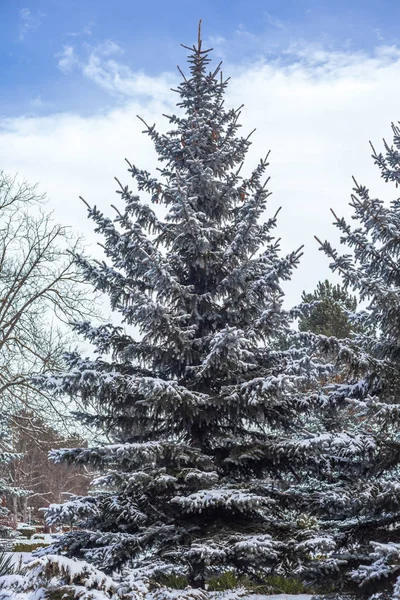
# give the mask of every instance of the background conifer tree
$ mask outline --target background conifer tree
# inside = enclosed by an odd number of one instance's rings
[[[100,413],[80,418],[107,431],[111,445],[54,451],[53,459],[101,470],[93,494],[52,507],[48,516],[51,522],[74,521],[81,529],[63,537],[55,550],[91,562],[108,572],[134,567],[136,575],[161,579],[170,574],[182,575],[193,586],[203,587],[208,578],[232,570],[256,578],[271,573],[301,573],[302,565],[330,546],[330,538],[319,534],[317,521],[303,518],[307,505],[302,496],[328,462],[321,454],[321,445],[326,442],[309,424],[310,387],[330,367],[316,363],[311,352],[294,343],[287,351],[277,350],[276,339],[290,335],[291,314],[284,310],[281,283],[289,279],[299,260],[301,249],[282,257],[274,234],[277,212],[264,219],[269,194],[264,179],[268,163],[263,158],[247,178],[239,175],[251,140],[238,136],[240,110],[224,109],[226,83],[218,67],[209,73],[209,52],[203,49],[199,33],[198,44],[189,49],[189,74],[178,87],[180,114],[167,117],[171,128],[164,136],[153,126],[145,126],[162,164],[159,179],[131,164],[129,170],[140,192],[167,209],[164,219],[126,186],[119,186],[124,208],[117,208],[114,220],[105,216],[95,207],[87,209],[103,239],[107,263],[76,257],[88,281],[109,296],[113,310],[122,316],[124,327],[78,323],[74,328],[92,342],[100,357],[94,361],[71,353],[66,372],[41,381],[51,389],[97,400]],[[134,339],[132,325],[140,334]]]
[[[356,596],[377,600],[400,598],[400,440],[399,436],[400,414],[400,265],[400,201],[398,197],[389,204],[371,197],[367,188],[356,183],[351,204],[356,225],[352,227],[343,219],[337,218],[335,223],[341,233],[341,241],[352,252],[341,255],[326,241],[321,247],[331,259],[331,268],[342,275],[344,284],[355,291],[368,306],[358,314],[362,330],[355,338],[352,349],[338,343],[339,357],[347,361],[347,378],[327,395],[327,402],[341,410],[341,425],[346,424],[346,434],[358,439],[359,447],[352,459],[341,465],[340,475],[326,500],[332,519],[331,525],[336,529],[335,537],[342,549],[319,565],[327,577],[331,577],[335,588],[348,588]],[[394,142],[392,147],[385,142],[385,154],[377,153],[373,147],[373,159],[385,181],[394,183],[397,187],[400,181],[400,129],[393,124]],[[372,329],[377,335],[368,334]]]
[[[302,292],[302,301],[303,305],[308,305],[308,311],[299,320],[299,331],[310,331],[315,333],[338,338],[348,338],[354,328],[348,314],[355,313],[357,306],[357,300],[355,296],[350,294],[346,287],[339,284],[334,285],[327,280],[319,282],[314,292],[310,293]]]

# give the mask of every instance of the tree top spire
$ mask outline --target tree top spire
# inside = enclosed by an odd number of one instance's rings
[[[201,49],[202,41],[201,37],[202,19],[200,19],[198,25],[198,50],[200,53]]]

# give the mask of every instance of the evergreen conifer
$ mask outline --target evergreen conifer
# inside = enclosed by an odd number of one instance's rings
[[[325,335],[329,337],[333,336],[340,339],[350,337],[351,333],[354,328],[349,317],[357,310],[357,300],[355,296],[350,294],[347,289],[339,284],[334,285],[328,280],[319,282],[314,292],[310,293],[303,292],[302,297],[303,309],[307,305],[307,313],[302,316],[299,320],[299,330],[312,332]]]
[[[312,426],[310,389],[330,367],[315,361],[310,348],[303,348],[298,341],[285,350],[277,349],[276,339],[296,335],[291,329],[292,314],[283,308],[282,282],[288,280],[299,261],[301,249],[282,257],[274,231],[278,211],[264,219],[269,193],[266,186],[267,157],[246,178],[240,175],[251,137],[239,137],[239,111],[224,108],[225,81],[218,66],[209,73],[209,51],[203,49],[200,33],[197,45],[189,48],[189,74],[178,87],[180,114],[167,117],[171,130],[161,135],[154,126],[145,126],[162,164],[159,177],[128,164],[141,196],[121,184],[119,193],[125,207],[116,209],[115,219],[104,216],[96,207],[88,207],[89,216],[104,239],[106,262],[97,262],[80,255],[76,258],[88,281],[109,296],[113,310],[123,318],[123,326],[78,324],[74,328],[93,344],[99,356],[96,360],[70,353],[66,372],[41,380],[49,389],[96,400],[99,414],[79,416],[106,432],[112,443],[96,447],[53,451],[52,460],[82,465],[101,471],[92,494],[50,508],[49,521],[75,523],[80,529],[64,535],[54,550],[91,563],[109,573],[133,568],[137,576],[163,580],[168,576],[181,576],[194,587],[203,587],[210,578],[232,570],[257,580],[274,572],[302,576],[303,565],[331,547],[332,539],[320,534],[317,521],[304,516],[314,479],[329,466],[320,449],[328,440]],[[146,195],[167,210],[163,219],[141,198]]]
[[[377,600],[384,600],[400,598],[400,368],[400,201],[397,197],[389,204],[372,197],[367,188],[356,183],[351,204],[356,225],[352,227],[343,218],[336,218],[336,225],[341,233],[341,241],[351,252],[340,255],[327,241],[321,247],[331,259],[331,269],[340,273],[346,286],[358,293],[366,308],[357,314],[361,329],[354,339],[351,348],[338,341],[337,347],[339,359],[346,363],[347,375],[340,384],[327,391],[325,403],[338,409],[343,434],[358,440],[359,444],[350,460],[341,464],[339,475],[324,501],[329,508],[334,536],[338,544],[335,553],[322,561],[319,567],[326,577],[331,577],[335,588],[349,589],[354,596]],[[393,124],[394,141],[392,147],[385,142],[385,154],[379,153],[372,147],[374,163],[378,166],[384,180],[395,184],[396,188],[400,182],[400,128]]]

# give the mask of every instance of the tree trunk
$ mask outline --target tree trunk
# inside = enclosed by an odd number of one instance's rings
[[[16,526],[18,522],[18,500],[17,496],[13,496],[12,501],[12,518]]]
[[[22,518],[24,523],[27,523],[28,521],[28,517],[27,502],[27,498],[26,496],[22,498]]]

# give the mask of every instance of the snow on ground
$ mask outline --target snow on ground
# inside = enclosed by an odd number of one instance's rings
[[[311,600],[313,596],[308,594],[300,594],[296,595],[288,594],[259,595],[255,594],[252,594],[247,596],[241,596],[241,600]],[[214,598],[215,595],[215,600],[231,600],[232,597],[229,591],[224,592],[213,592],[209,595]],[[236,600],[237,596],[234,591],[234,597]]]
[[[34,542],[42,542],[46,543],[50,545],[51,543],[55,542],[56,539],[60,537],[59,534],[53,534],[45,533],[47,534],[41,533],[37,533],[39,534],[34,534],[30,539]],[[26,543],[25,540],[24,543]]]
[[[312,596],[307,594],[294,595],[288,594],[280,594],[276,595],[267,595],[269,596],[253,595],[249,596],[242,600],[311,600]]]
[[[16,565],[20,564],[21,563],[23,564],[29,562],[32,558],[32,554],[29,552],[11,552],[6,554],[11,555],[13,559],[12,563]]]
[[[292,595],[290,594],[278,594],[276,595],[251,595],[243,597],[241,600],[311,600],[312,596],[307,594]],[[9,553],[13,558],[13,564],[17,565],[27,563],[33,558],[31,552],[13,552]],[[225,596],[225,600],[229,600],[229,596]]]
[[[264,596],[257,594],[252,594],[249,596],[242,596],[240,600],[311,600],[312,595],[308,594],[272,594],[272,596]],[[214,592],[216,600],[220,599],[223,600],[230,600],[230,592]]]

